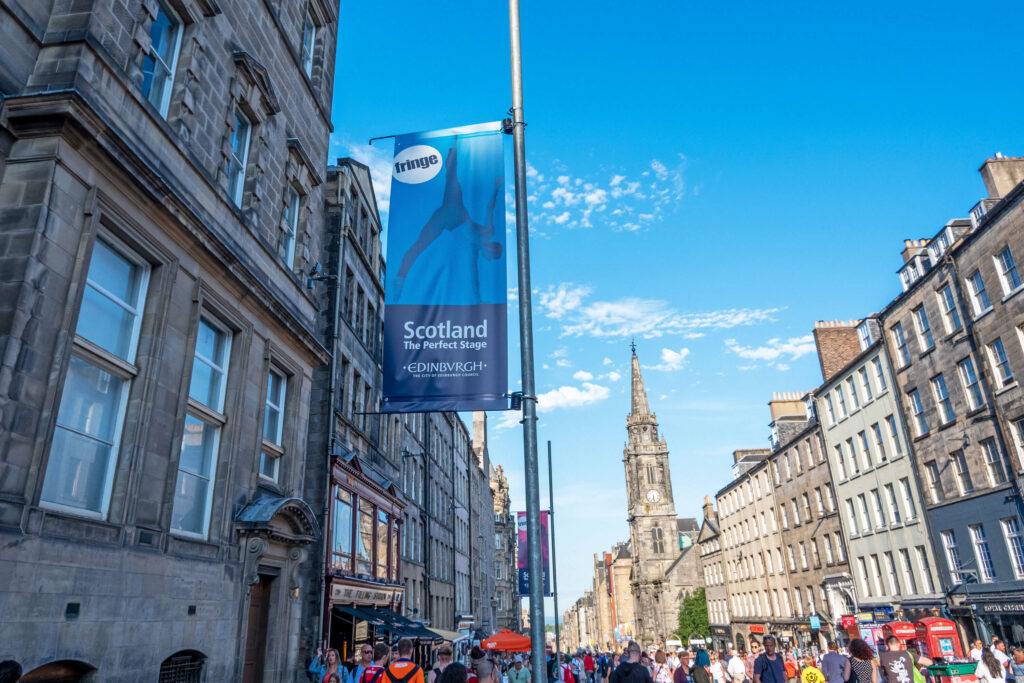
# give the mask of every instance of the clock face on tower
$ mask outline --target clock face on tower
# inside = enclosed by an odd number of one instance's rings
[[[656,490],[652,489],[647,492],[646,497],[647,501],[652,503],[656,503],[660,501],[660,493]]]

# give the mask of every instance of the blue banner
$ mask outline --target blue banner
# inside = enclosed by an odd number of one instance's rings
[[[458,128],[404,135],[396,137],[388,231],[388,267],[385,285],[383,413],[507,409],[507,303],[503,140],[500,122]]]

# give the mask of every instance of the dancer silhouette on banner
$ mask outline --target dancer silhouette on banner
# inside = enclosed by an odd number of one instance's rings
[[[474,222],[464,204],[462,190],[457,174],[457,151],[455,142],[447,153],[445,187],[441,206],[435,210],[421,230],[419,237],[408,249],[404,255],[394,282],[395,302],[400,299],[406,277],[419,256],[445,231],[452,231],[466,223],[470,225],[473,251],[478,257],[481,253],[490,260],[498,259],[502,254],[503,248],[500,243],[492,241],[495,232],[494,211],[498,196],[502,188],[502,182],[500,176],[496,181],[488,212],[488,226]],[[473,280],[477,301],[480,297],[479,272],[474,268]]]

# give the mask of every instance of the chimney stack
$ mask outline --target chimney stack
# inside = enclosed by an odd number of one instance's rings
[[[856,357],[861,353],[860,345],[856,329],[861,321],[848,320],[850,321],[819,321],[815,323],[813,334],[817,350],[823,381],[827,382]]]
[[[715,512],[713,503],[710,496],[704,496],[703,515],[705,520],[709,520],[713,522],[717,522],[717,515]]]
[[[1008,194],[1015,187],[1024,180],[1024,157],[1004,157],[1001,153],[997,153],[995,157],[986,160],[979,170],[990,199],[1000,199]]]

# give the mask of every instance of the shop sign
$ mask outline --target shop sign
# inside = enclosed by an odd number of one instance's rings
[[[815,615],[809,618],[810,628],[813,630],[819,630],[821,627],[821,622],[819,617]]]
[[[1024,602],[1002,602],[998,603],[984,603],[976,605],[978,612],[989,614],[1007,613],[1024,614]]]
[[[841,624],[842,628],[847,629],[852,627],[856,624],[856,620],[854,616],[850,615],[841,616]]]
[[[750,625],[749,628],[750,633],[755,634],[764,634],[765,630],[763,625]]]
[[[372,587],[359,587],[333,583],[331,587],[330,598],[331,602],[353,603],[360,604],[371,604],[392,603],[401,593],[401,589],[395,589]]]
[[[856,616],[857,622],[862,623],[869,623],[873,621],[874,616],[872,612],[859,612]]]
[[[712,627],[711,629],[713,634],[726,636],[729,635],[728,629],[721,627]]]

